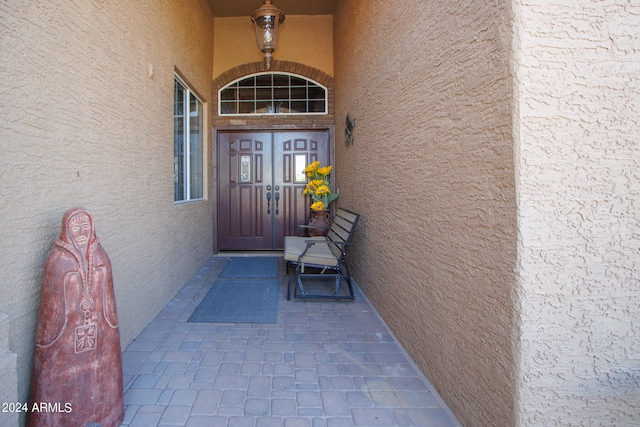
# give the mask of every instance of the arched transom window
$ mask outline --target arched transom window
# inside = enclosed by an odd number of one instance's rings
[[[287,73],[259,73],[233,81],[219,90],[219,109],[220,115],[260,115],[283,114],[327,114],[327,89],[318,83],[298,75]]]

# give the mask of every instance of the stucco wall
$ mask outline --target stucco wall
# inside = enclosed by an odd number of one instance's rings
[[[363,213],[350,260],[358,282],[410,354],[463,423],[474,425],[513,425],[516,368],[515,331],[516,204],[512,131],[512,98],[509,62],[509,1],[482,0],[378,2],[373,8],[367,0],[340,1],[334,22],[336,106],[336,178],[340,193],[339,205]],[[347,147],[341,142],[346,113],[356,120],[354,145]]]
[[[0,403],[14,405],[19,402],[17,394],[17,355],[9,350],[9,335],[10,327],[8,315],[0,312]],[[2,415],[0,415],[0,427],[13,427],[17,425],[19,421],[19,412],[16,411],[9,407],[3,407]]]
[[[276,50],[273,55],[274,60],[304,64],[317,69],[333,77],[333,18],[329,15],[304,16],[300,15],[286,15],[280,31]],[[215,18],[214,62],[213,77],[217,78],[222,73],[245,64],[264,61],[264,56],[257,46],[254,27],[249,16],[245,17],[221,17]],[[256,2],[258,7],[261,2]]]
[[[515,43],[519,105],[518,120],[518,177],[520,248],[519,281],[522,304],[522,345],[518,417],[519,425],[612,426],[638,426],[640,420],[640,144],[640,4],[621,0],[594,2],[567,0],[518,2],[515,7],[517,27]]]
[[[10,320],[9,349],[17,354],[19,399],[25,401],[28,391],[43,264],[59,232],[62,215],[69,208],[79,205],[87,207],[94,215],[97,232],[112,261],[123,346],[128,344],[209,257],[212,245],[211,200],[182,204],[173,203],[173,99],[175,66],[206,103],[211,97],[213,21],[207,1],[128,1],[52,0],[44,2],[0,2],[0,31],[2,35],[0,102],[1,203],[0,248],[0,312],[6,312]],[[207,171],[210,179],[210,135],[207,131]]]

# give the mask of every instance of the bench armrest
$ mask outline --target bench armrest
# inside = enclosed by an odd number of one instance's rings
[[[298,259],[300,262],[305,255],[306,255],[310,248],[317,244],[325,244],[329,246],[332,245],[339,247],[343,256],[345,253],[345,247],[351,244],[350,242],[338,241],[333,241],[324,239],[326,240],[305,240],[306,246],[303,252],[299,254]]]
[[[352,243],[348,242],[338,241],[325,240],[327,239],[323,240],[306,240],[305,243],[307,244],[307,248],[319,243],[324,244],[342,246],[350,245]]]
[[[302,232],[307,229],[315,229],[327,231],[330,229],[329,227],[313,225],[298,225],[298,235],[301,235]]]

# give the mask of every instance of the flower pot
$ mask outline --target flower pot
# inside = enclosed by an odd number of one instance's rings
[[[325,210],[311,210],[311,217],[308,225],[314,227],[322,227],[320,228],[308,228],[308,232],[309,236],[326,236],[326,228],[330,227],[332,223],[329,213],[329,209]]]

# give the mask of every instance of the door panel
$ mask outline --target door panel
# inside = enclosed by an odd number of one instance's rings
[[[220,132],[218,140],[219,164],[218,241],[220,249],[243,250],[279,250],[284,248],[284,235],[296,235],[298,225],[307,223],[309,218],[309,201],[301,194],[306,184],[306,176],[303,171],[307,164],[319,159],[324,166],[330,162],[329,131],[295,131],[275,132]]]
[[[272,249],[272,232],[271,215],[267,213],[267,185],[271,185],[272,165],[272,148],[271,135],[267,133],[219,133],[219,200],[218,231],[219,245],[221,249],[243,249],[247,248],[264,249]]]
[[[329,143],[328,132],[320,131],[299,132],[280,132],[274,134],[274,184],[280,188],[280,212],[281,218],[276,222],[274,230],[274,243],[276,248],[280,249],[284,248],[284,235],[296,235],[298,231],[298,225],[307,223],[310,215],[309,202],[302,192],[306,185],[307,178],[303,171],[305,166],[314,161],[320,160],[323,165],[329,163]]]

